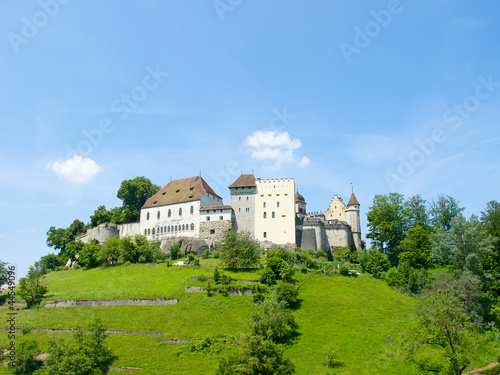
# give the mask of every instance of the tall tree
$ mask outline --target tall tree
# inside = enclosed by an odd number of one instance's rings
[[[68,244],[74,242],[76,237],[83,233],[86,229],[85,224],[81,221],[77,219],[66,229],[62,228],[56,228],[53,226],[48,230],[47,234],[47,238],[46,242],[48,246],[58,250],[60,254],[66,254],[66,248]]]
[[[154,184],[148,179],[144,177],[135,177],[137,178],[122,181],[121,185],[117,193],[117,197],[122,200],[123,204],[122,206],[125,217],[123,218],[128,222],[134,222],[139,220],[140,215],[140,211],[147,199],[155,194],[160,190],[160,186]]]
[[[44,273],[41,265],[36,262],[34,266],[30,266],[28,271],[27,278],[21,278],[19,283],[18,294],[26,303],[28,308],[40,304],[45,294],[47,293],[48,289],[43,285],[41,280]]]
[[[403,194],[391,193],[388,195],[375,195],[373,203],[368,212],[367,215],[369,229],[367,237],[373,240],[379,251],[385,252],[393,265],[397,265],[400,249],[400,243],[404,238],[406,229],[408,224],[405,217],[404,198]]]
[[[0,286],[5,284],[7,281],[8,274],[7,273],[7,266],[6,268],[7,263],[3,262],[0,259]]]
[[[93,215],[90,216],[90,226],[95,227],[102,223],[107,223],[111,222],[112,217],[111,212],[106,209],[106,206],[102,205],[95,210]]]
[[[416,195],[409,198],[404,204],[406,220],[406,228],[412,228],[418,225],[422,227],[427,227],[429,224],[429,214],[427,208],[426,201],[420,195]]]
[[[407,262],[411,267],[418,268],[428,268],[431,262],[431,258],[430,256],[432,248],[430,230],[420,225],[408,229],[405,239],[401,243],[402,252],[400,256],[400,262]]]
[[[436,201],[433,200],[430,206],[430,211],[431,221],[434,226],[440,228],[447,230],[451,229],[452,225],[452,219],[460,215],[464,209],[459,205],[459,201],[449,196],[444,196],[441,193]]]
[[[251,268],[256,266],[259,261],[259,253],[260,251],[258,245],[255,240],[251,238],[250,234],[246,232],[237,232],[233,230],[226,230],[223,234],[219,247],[220,251],[220,257],[223,263],[226,268]]]

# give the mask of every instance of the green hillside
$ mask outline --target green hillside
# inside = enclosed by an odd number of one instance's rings
[[[185,286],[201,284],[191,276],[205,275],[209,276],[213,273],[215,260],[203,261],[201,267],[168,267],[164,264],[133,265],[85,270],[81,269],[56,272],[45,276],[45,283],[50,290],[46,300],[68,299],[177,298],[178,304],[165,306],[129,306],[45,308],[18,312],[17,323],[20,328],[87,328],[95,318],[100,318],[108,330],[145,331],[161,332],[160,336],[115,334],[109,335],[109,345],[118,358],[112,365],[119,367],[138,367],[143,370],[132,373],[155,374],[211,374],[217,369],[220,355],[193,353],[187,351],[187,344],[162,343],[160,339],[200,339],[218,334],[237,335],[243,330],[253,305],[252,297],[215,295],[209,296],[205,293],[188,293],[183,290]],[[401,348],[402,334],[411,327],[415,306],[415,300],[387,286],[384,282],[367,275],[351,278],[333,275],[295,273],[294,278],[300,285],[300,305],[294,311],[300,334],[296,342],[287,349],[286,354],[296,364],[296,374],[418,374],[417,369],[404,361],[404,355]],[[39,333],[31,332],[25,335],[17,334],[18,342],[26,338],[36,339],[44,350],[51,338],[70,339],[71,333]],[[338,368],[327,370],[325,364],[329,347],[337,350],[340,361]],[[236,279],[259,279],[261,270],[250,272],[223,271]],[[7,347],[8,341],[6,331],[0,337],[0,346]],[[2,317],[1,327],[6,327],[6,309],[0,309]],[[486,359],[479,358],[477,366],[486,363]],[[389,334],[393,343],[386,342]],[[7,373],[4,367],[0,374]]]

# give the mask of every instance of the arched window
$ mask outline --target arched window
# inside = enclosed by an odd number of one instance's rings
[[[160,211],[158,211],[157,214],[157,219],[160,219]]]
[[[185,229],[185,225],[183,223],[182,227],[182,231],[186,230]]]
[[[152,231],[152,235],[155,235],[155,228],[153,228]]]
[[[280,206],[280,202],[278,200],[277,204],[277,208],[281,207]]]
[[[168,213],[168,217],[171,217],[171,211],[169,208]]]
[[[263,218],[266,219],[267,218],[267,214],[265,211],[263,214]]]
[[[160,227],[160,233],[163,233],[163,227]]]
[[[175,230],[177,233],[178,227],[177,229],[177,225],[175,225]]]
[[[174,226],[171,226],[171,232],[174,232]]]
[[[147,235],[147,229],[144,230],[144,235]]]
[[[179,208],[179,216],[182,216],[182,208]]]
[[[267,238],[267,232],[264,232],[263,235],[264,238]]]
[[[150,228],[148,228],[148,235],[150,235],[151,231],[150,233]]]
[[[273,210],[272,214],[272,218],[275,218],[275,213]]]
[[[263,208],[266,208],[266,202],[263,202]]]
[[[190,208],[190,214],[193,214],[194,212],[194,208],[192,205]]]
[[[167,227],[167,232],[170,232],[170,226]]]
[[[150,213],[148,212],[146,216],[146,219],[149,220],[150,218]]]
[[[193,230],[194,230],[194,223],[191,223],[190,229]]]

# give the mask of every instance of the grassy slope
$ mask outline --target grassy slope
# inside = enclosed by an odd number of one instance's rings
[[[252,297],[236,297],[208,296],[204,293],[186,293],[183,286],[193,284],[189,277],[201,274],[212,275],[214,263],[213,259],[201,268],[179,267],[168,268],[164,265],[140,265],[58,272],[48,275],[45,281],[50,291],[49,300],[140,297],[144,298],[173,297],[180,299],[178,304],[169,306],[115,306],[111,307],[38,309],[32,312],[19,312],[17,319],[19,327],[69,328],[86,327],[96,317],[101,318],[108,329],[161,331],[164,338],[201,338],[219,333],[235,335],[243,329],[252,306]],[[402,332],[411,324],[416,301],[390,288],[383,282],[364,275],[357,278],[298,274],[294,276],[301,284],[301,305],[295,312],[300,334],[296,344],[286,351],[296,365],[298,374],[417,374],[416,368],[404,363],[400,344]],[[185,351],[185,345],[162,344],[156,336],[110,335],[109,344],[119,358],[113,365],[142,367],[144,374],[201,374],[214,373],[219,359],[213,355],[193,354]],[[326,354],[330,346],[338,350],[341,366],[328,372],[325,367]],[[70,334],[51,334],[31,333],[25,337],[36,338],[44,348],[50,338],[68,339]],[[235,278],[258,279],[258,272],[225,272]],[[7,334],[0,332],[0,346],[7,346]],[[1,326],[6,328],[5,309],[0,309]],[[391,335],[392,345],[387,343],[387,335]],[[22,335],[18,333],[18,340],[23,340]],[[0,369],[0,374],[6,373],[4,369]]]

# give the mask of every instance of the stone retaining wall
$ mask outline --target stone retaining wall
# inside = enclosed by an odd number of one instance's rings
[[[253,291],[246,289],[248,290],[241,290],[230,291],[226,294],[228,295],[235,296],[249,296],[253,295]],[[207,289],[203,287],[193,286],[194,287],[189,287],[185,286],[185,291],[189,293],[196,293],[207,292]],[[214,291],[219,294],[224,294],[216,290]]]
[[[170,305],[179,303],[177,299],[113,299],[111,300],[65,300],[49,301],[44,304],[44,307],[48,308],[61,307],[96,307],[109,306],[132,305],[146,305],[151,306]]]

